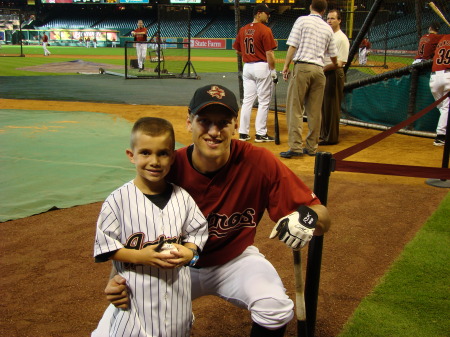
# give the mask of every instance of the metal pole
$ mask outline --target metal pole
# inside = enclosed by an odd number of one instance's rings
[[[239,93],[240,97],[240,101],[242,104],[243,96],[243,70],[242,59],[241,55],[237,54],[238,74]],[[235,35],[236,37],[238,33],[241,26],[240,19],[240,15],[239,0],[234,0],[235,12],[235,29],[236,33]]]
[[[310,243],[309,242],[305,286],[305,300],[306,314],[308,337],[314,337],[317,309],[318,295],[320,276],[322,254],[323,242],[323,236],[314,236]],[[331,172],[334,171],[334,160],[331,153],[325,152],[320,152],[316,154],[315,167],[315,171],[314,192],[320,200],[322,204],[326,206],[327,202],[329,179]]]
[[[128,44],[129,41],[125,41],[125,56],[124,60],[125,66],[125,79],[128,79],[128,71],[127,62],[128,58],[127,54]]]

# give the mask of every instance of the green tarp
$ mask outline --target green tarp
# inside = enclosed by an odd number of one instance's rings
[[[0,154],[1,166],[0,222],[21,218],[46,211],[53,208],[65,208],[104,200],[113,190],[134,177],[134,167],[128,160],[124,151],[129,145],[129,136],[132,124],[125,120],[106,114],[83,112],[0,110],[0,125],[1,149]]]

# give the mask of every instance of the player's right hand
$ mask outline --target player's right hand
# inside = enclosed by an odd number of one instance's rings
[[[107,300],[116,307],[120,309],[127,310],[129,307],[129,301],[127,287],[126,283],[126,279],[121,276],[117,274],[112,278],[109,281],[105,289],[105,292]]]
[[[277,73],[275,69],[272,69],[270,72],[272,79],[275,80],[277,79]]]
[[[288,67],[284,67],[283,71],[282,72],[283,77],[284,81],[287,81],[289,79],[290,71]]]

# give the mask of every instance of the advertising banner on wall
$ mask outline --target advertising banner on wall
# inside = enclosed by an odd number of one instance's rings
[[[226,39],[219,39],[199,38],[191,38],[191,48],[212,49],[226,49]],[[188,42],[188,39],[184,39],[183,42],[186,43]]]

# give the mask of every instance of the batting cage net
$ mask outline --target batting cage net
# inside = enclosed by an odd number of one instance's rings
[[[190,14],[191,10],[191,6],[178,6],[158,5],[157,16],[157,20],[147,27],[148,36],[146,42],[127,41],[125,44],[125,78],[198,78],[191,60],[190,54],[191,50],[191,19]]]
[[[0,8],[0,56],[24,56],[23,51],[23,44],[24,36],[22,33],[22,17],[21,10],[17,9],[5,8]],[[7,44],[16,45],[16,48],[11,49],[8,53],[4,53],[1,47]]]

